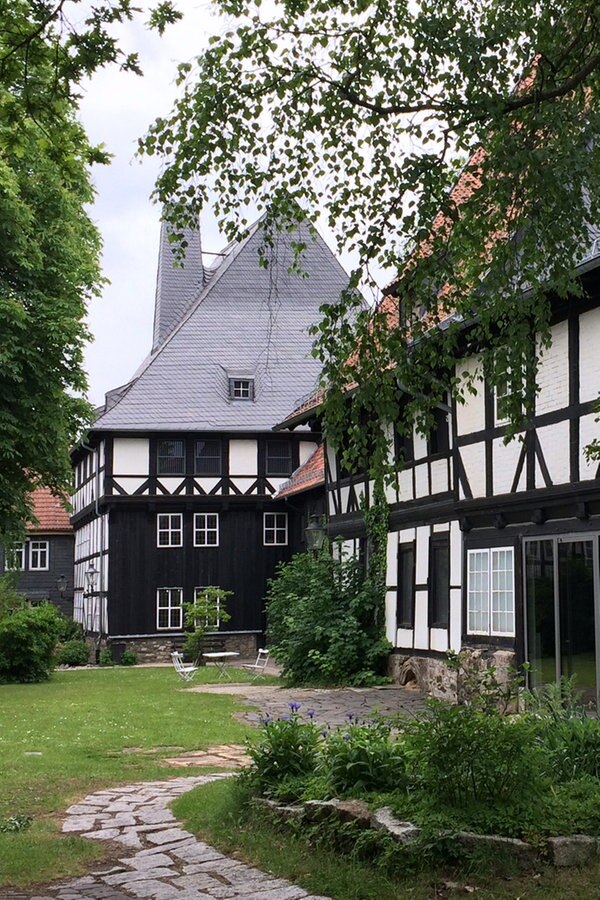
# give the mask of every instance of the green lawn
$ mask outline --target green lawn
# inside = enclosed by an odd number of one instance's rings
[[[222,743],[240,743],[253,731],[232,716],[244,706],[233,696],[189,692],[171,668],[116,668],[57,671],[49,682],[36,685],[0,685],[0,822],[10,816],[32,816],[32,828],[16,834],[0,833],[0,885],[20,885],[84,871],[89,860],[104,852],[95,842],[59,835],[60,818],[67,806],[93,790],[117,784],[175,776],[183,772],[164,765],[163,756]],[[199,670],[194,682],[211,683],[219,679],[214,667]],[[247,680],[246,673],[240,673],[239,681]],[[184,770],[195,775],[196,769]]]

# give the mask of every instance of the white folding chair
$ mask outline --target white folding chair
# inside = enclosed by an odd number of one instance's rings
[[[264,672],[269,660],[269,651],[266,649],[259,649],[257,657],[255,662],[250,664],[241,664],[240,668],[245,669],[254,673],[253,681],[257,678],[263,676]]]
[[[175,670],[183,681],[188,682],[192,680],[198,668],[198,667],[192,664],[185,664],[181,652],[171,652],[171,657]]]

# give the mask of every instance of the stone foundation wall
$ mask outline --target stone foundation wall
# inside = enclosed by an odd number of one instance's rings
[[[391,654],[388,664],[388,674],[394,682],[404,685],[415,684],[415,686],[434,697],[456,702],[460,686],[456,672],[449,667],[445,659],[440,657],[426,657],[404,654]],[[469,651],[470,658],[475,665],[483,667],[495,666],[498,681],[504,682],[508,681],[510,668],[516,666],[516,656],[514,651],[486,649],[474,649]]]
[[[112,647],[113,657],[118,659],[124,649],[136,652],[139,663],[150,663],[154,662],[171,663],[171,653],[175,650],[180,650],[183,644],[183,639],[172,635],[165,635],[158,637],[149,637],[120,639],[108,642],[108,646]],[[254,658],[257,653],[257,642],[260,636],[253,634],[223,634],[224,650],[238,652],[241,658]]]

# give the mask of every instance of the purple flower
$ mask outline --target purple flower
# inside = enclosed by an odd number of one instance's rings
[[[270,715],[267,713],[263,716],[262,721],[263,725],[267,725],[270,723],[271,719]]]
[[[355,717],[354,713],[350,711],[346,713],[346,718],[351,722]]]
[[[309,719],[312,720],[314,719],[315,714],[315,710],[313,709],[309,709],[306,714]]]
[[[289,709],[294,713],[296,713],[300,708],[301,704],[295,701],[292,701],[288,703],[288,705]]]
[[[350,734],[347,732],[343,734],[343,740],[347,741],[350,740]]]

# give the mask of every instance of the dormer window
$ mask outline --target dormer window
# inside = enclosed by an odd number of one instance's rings
[[[229,391],[230,399],[237,400],[254,400],[254,379],[250,378],[229,378]]]

